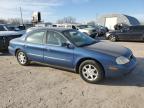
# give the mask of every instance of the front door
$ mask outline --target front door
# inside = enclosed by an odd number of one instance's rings
[[[131,35],[129,31],[130,30],[124,29],[120,29],[122,30],[118,30],[120,31],[117,33],[119,41],[120,40],[130,40],[129,37]]]
[[[73,56],[74,50],[73,48],[69,48],[65,46],[63,46],[64,43],[68,43],[68,41],[61,33],[52,31],[48,31],[47,36],[47,44],[45,45],[44,54],[44,58],[45,62],[51,65],[54,65],[62,67],[69,68],[69,69],[73,68]]]

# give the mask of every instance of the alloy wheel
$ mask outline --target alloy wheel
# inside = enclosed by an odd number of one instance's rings
[[[27,58],[25,54],[23,53],[25,52],[19,52],[18,55],[18,61],[21,62],[19,63],[23,65],[27,63]]]
[[[95,66],[91,65],[92,64],[89,64],[85,65],[82,69],[82,73],[85,78],[90,81],[93,81],[97,79],[98,77],[98,71]]]
[[[112,42],[115,42],[116,41],[116,37],[115,36],[111,36],[111,38],[110,38]]]

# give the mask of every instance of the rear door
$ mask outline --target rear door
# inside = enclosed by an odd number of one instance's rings
[[[126,28],[119,30],[118,34],[117,32],[119,40],[131,40],[132,33],[130,32],[129,28]]]
[[[143,38],[143,31],[141,27],[139,26],[135,26],[137,27],[131,27],[130,29],[130,33],[129,38],[132,40],[136,40],[136,41],[144,39]]]
[[[44,39],[46,31],[44,30],[38,30],[28,35],[26,39],[25,48],[25,52],[26,52],[29,59],[34,61],[43,62],[44,61],[43,57],[44,49]]]
[[[54,65],[62,67],[69,68],[69,69],[73,68],[73,61],[74,49],[70,48],[65,47],[67,46],[62,46],[62,44],[67,43],[68,43],[68,41],[61,33],[53,31],[48,31],[47,36],[47,44],[45,45],[44,54],[44,58],[45,62],[51,65]]]

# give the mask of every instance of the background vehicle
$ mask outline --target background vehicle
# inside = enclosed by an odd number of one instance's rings
[[[10,24],[0,24],[0,31],[20,31],[20,30],[17,26]]]
[[[77,29],[79,31],[88,35],[93,38],[96,38],[94,37],[98,36],[98,32],[95,27],[94,27],[87,25],[76,25],[78,26],[73,25],[72,27],[73,29]]]
[[[103,36],[107,33],[105,32],[108,32],[108,29],[105,27],[98,25],[89,25],[89,27],[91,27],[95,28],[98,34],[96,35],[99,36]]]
[[[23,35],[25,33],[23,32],[19,32],[15,30],[15,28],[2,24],[0,26],[0,50],[1,52],[7,50],[9,45],[9,41],[15,38],[17,38]]]
[[[54,24],[56,25],[52,25],[52,27],[61,28],[74,29],[86,34],[93,38],[94,38],[99,35],[99,29],[92,26],[87,25],[83,25],[71,24]]]
[[[120,30],[124,28],[129,27],[127,24],[119,23],[115,25],[114,28],[116,30]]]
[[[129,26],[131,27],[126,27],[119,30],[111,31],[107,33],[106,34],[106,39],[108,39],[112,41],[124,40],[131,41],[144,41],[144,26]]]
[[[25,25],[19,25],[17,28],[20,30],[26,30],[26,29]]]
[[[136,64],[136,60],[132,53],[129,49],[119,46],[109,44],[102,42],[97,41],[86,35],[76,30],[70,29],[54,29],[42,28],[38,28],[34,30],[33,30],[20,38],[15,39],[11,41],[10,40],[9,52],[17,57],[19,64],[23,65],[27,65],[32,61],[43,62],[55,67],[62,68],[74,71],[79,73],[83,80],[84,80],[90,83],[97,83],[103,79],[105,77],[111,76],[114,75],[122,75],[126,73],[131,71],[135,66]]]

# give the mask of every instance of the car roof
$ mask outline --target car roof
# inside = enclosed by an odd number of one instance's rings
[[[0,24],[0,26],[5,26],[7,24]]]
[[[68,30],[72,30],[74,29],[62,28],[58,27],[60,28],[53,27],[49,28],[50,27],[34,27],[29,29],[31,29],[31,31],[39,30],[43,30],[43,29],[47,30],[51,30],[59,32],[62,32]]]

